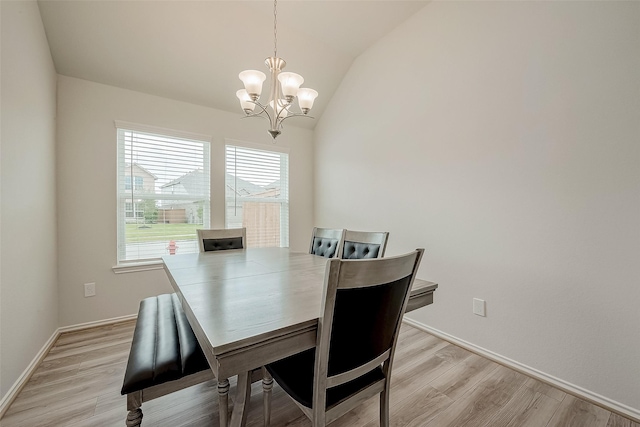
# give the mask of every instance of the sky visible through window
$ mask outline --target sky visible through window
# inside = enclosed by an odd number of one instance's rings
[[[267,186],[281,179],[281,172],[280,168],[281,162],[281,153],[271,152],[253,149],[245,149],[241,147],[228,147],[227,148],[226,171],[231,175],[260,186]]]
[[[159,193],[162,186],[195,170],[203,168],[202,161],[203,147],[201,143],[159,135],[154,135],[150,138],[144,133],[126,131],[125,136],[125,155],[127,163],[139,165],[157,177],[155,184],[156,189]],[[235,147],[236,155],[244,159],[243,166],[236,166],[235,158],[227,157],[227,173],[260,186],[266,186],[280,179],[280,153]],[[256,163],[252,164],[250,159],[255,159]]]
[[[160,192],[162,186],[195,170],[203,169],[203,155],[204,147],[201,142],[194,142],[183,139],[164,136],[125,131],[125,161],[130,164],[135,164],[142,167],[157,177],[155,183],[156,191]]]

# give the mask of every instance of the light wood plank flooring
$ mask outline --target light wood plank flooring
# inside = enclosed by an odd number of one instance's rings
[[[405,324],[401,331],[392,378],[391,405],[391,426],[406,427],[483,427],[640,427],[640,425],[449,343]],[[30,427],[49,426],[98,427],[123,426],[126,415],[126,402],[120,391],[134,326],[134,321],[82,331],[63,334],[0,421],[1,427]],[[143,404],[143,427],[183,427],[218,426],[217,390],[214,380]],[[309,421],[276,384],[273,391],[272,426],[309,427]],[[330,425],[334,427],[372,427],[378,425],[378,398],[373,398]],[[251,427],[262,426],[262,398],[260,382],[252,387],[251,406],[247,424]],[[232,381],[231,397],[236,389]]]

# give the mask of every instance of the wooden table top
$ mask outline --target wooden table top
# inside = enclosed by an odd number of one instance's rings
[[[305,253],[292,252],[286,248],[251,248],[243,250],[231,250],[203,253],[185,254],[163,257],[164,265],[172,285],[181,298],[188,318],[199,340],[205,337],[208,344],[205,352],[216,357],[248,347],[275,340],[295,332],[317,328],[317,323],[320,312],[327,259]],[[433,293],[438,284],[416,279],[412,292],[412,297]]]

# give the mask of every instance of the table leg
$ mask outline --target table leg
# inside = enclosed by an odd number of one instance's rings
[[[251,392],[251,372],[244,372],[238,375],[238,379],[236,392],[230,426],[233,427],[241,427],[245,426],[248,412],[248,409]]]
[[[228,393],[230,387],[228,379],[218,379],[218,386],[219,410],[220,426],[224,427],[228,426]]]
[[[265,367],[262,367],[263,379],[263,423],[264,427],[270,427],[271,403],[271,398],[273,386],[273,379],[272,377]]]

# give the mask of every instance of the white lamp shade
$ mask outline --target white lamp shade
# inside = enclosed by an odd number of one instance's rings
[[[240,101],[241,107],[244,110],[249,110],[253,111],[255,107],[255,103],[249,101],[251,101],[251,99],[249,95],[245,89],[241,89],[236,92],[236,95]]]
[[[283,72],[278,75],[278,80],[281,82],[282,92],[285,97],[289,96],[291,97],[295,97],[297,93],[300,86],[304,81],[303,77],[298,74],[290,72]]]
[[[318,95],[318,92],[312,89],[308,88],[300,88],[297,93],[298,99],[298,103],[300,108],[310,110],[313,106],[314,101]]]
[[[243,83],[245,87],[246,92],[250,95],[260,95],[262,90],[262,85],[266,78],[265,74],[259,71],[255,70],[245,70],[239,74],[239,78]]]
[[[287,102],[283,99],[279,99],[277,105],[277,109],[274,108],[274,102],[273,100],[269,102],[270,108],[274,109],[275,115],[278,119],[282,119],[286,117],[288,113],[288,109],[286,108],[287,104]]]

